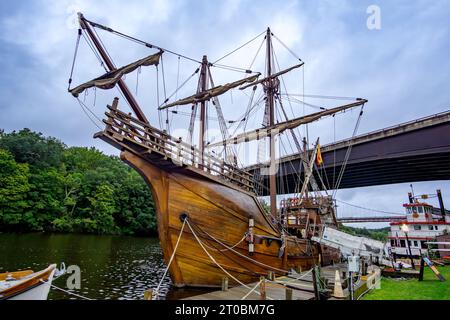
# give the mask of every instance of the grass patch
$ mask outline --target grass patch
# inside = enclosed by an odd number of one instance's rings
[[[383,277],[381,280],[381,285],[380,289],[375,289],[364,296],[363,300],[450,300],[450,266],[444,267],[437,267],[446,280],[445,282],[440,282],[429,267],[425,267],[424,274],[424,280],[420,282],[416,279],[404,280],[395,280],[391,278],[387,278]]]

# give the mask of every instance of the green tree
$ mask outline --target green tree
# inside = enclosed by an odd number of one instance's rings
[[[0,149],[0,228],[4,229],[7,225],[12,226],[16,229],[20,227],[23,222],[23,218],[27,211],[29,206],[26,200],[26,195],[30,188],[28,180],[29,176],[29,169],[27,164],[18,164],[14,159],[11,153],[4,149]]]
[[[107,156],[95,148],[73,147],[69,148],[55,138],[45,137],[40,133],[33,132],[28,129],[24,129],[17,132],[6,133],[0,130],[0,148],[5,149],[1,155],[0,191],[0,227],[5,230],[75,232],[100,233],[142,234],[147,235],[156,232],[156,221],[154,205],[149,189],[140,175],[115,156]]]
[[[99,233],[112,233],[116,232],[116,229],[114,221],[113,215],[116,209],[114,199],[113,197],[114,193],[113,189],[107,184],[103,184],[98,186],[93,196],[88,198],[91,204],[91,211],[90,215],[95,223],[91,226]]]
[[[66,214],[66,208],[64,204],[64,176],[56,168],[48,168],[35,171],[30,176],[30,189],[27,195],[27,200],[32,210],[28,213],[29,217],[26,221],[30,230],[39,231],[49,228],[55,217],[60,217]]]
[[[7,149],[13,154],[16,161],[20,163],[28,163],[32,169],[34,168],[38,169],[54,167],[59,167],[62,156],[62,152],[65,147],[63,143],[56,139],[51,137],[46,138],[40,133],[33,132],[29,129],[25,128],[17,132],[13,131],[11,134],[0,133],[0,148]]]

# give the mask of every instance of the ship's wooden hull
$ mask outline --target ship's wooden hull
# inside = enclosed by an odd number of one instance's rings
[[[186,225],[173,261],[170,266],[169,271],[175,286],[198,286],[215,287],[220,286],[225,273],[217,264],[245,284],[271,271],[278,275],[291,268],[308,268],[319,262],[320,248],[306,239],[287,239],[287,250],[281,249],[283,242],[278,240],[281,236],[265,214],[256,197],[221,183],[199,176],[190,174],[188,170],[164,170],[131,152],[124,150],[121,154],[122,160],[134,167],[146,180],[152,191],[156,206],[159,236],[166,264],[172,255],[183,224],[180,215],[186,214],[190,224],[213,259],[205,252],[189,228]],[[249,253],[249,244],[243,237],[249,229],[249,218],[254,218],[254,234],[267,240],[255,242],[253,255]],[[228,250],[217,242],[213,241],[211,236],[230,247],[235,246],[233,250]],[[323,262],[331,262],[332,257],[322,251]],[[233,280],[229,279],[231,285],[236,284]]]

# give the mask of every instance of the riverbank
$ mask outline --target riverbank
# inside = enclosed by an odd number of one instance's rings
[[[445,282],[440,282],[431,270],[427,266],[424,271],[424,281],[418,281],[417,279],[401,280],[383,277],[381,281],[380,289],[373,290],[366,295],[365,295],[363,300],[450,300],[450,266],[444,267],[437,267],[446,280]]]

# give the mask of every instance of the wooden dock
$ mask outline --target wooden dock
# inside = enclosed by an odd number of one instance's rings
[[[248,283],[246,287],[241,285],[222,290],[211,292],[182,299],[186,300],[260,300],[265,298],[261,296],[260,291],[265,291],[266,299],[269,300],[316,300],[316,294],[313,279],[312,272],[308,271],[300,273],[293,273],[286,276],[277,277],[272,281],[265,278],[263,290],[261,290],[261,286],[260,282]],[[347,268],[345,264],[338,264],[340,265],[329,266],[321,268],[321,280],[327,284],[327,290],[329,294],[329,298],[335,300],[336,298],[332,296],[334,287],[336,270],[340,273],[344,296],[342,299],[349,299],[349,292],[347,288],[346,274]],[[362,293],[367,287],[367,277],[362,277],[355,285],[355,289],[356,297],[358,292]],[[254,287],[256,289],[249,294]]]

